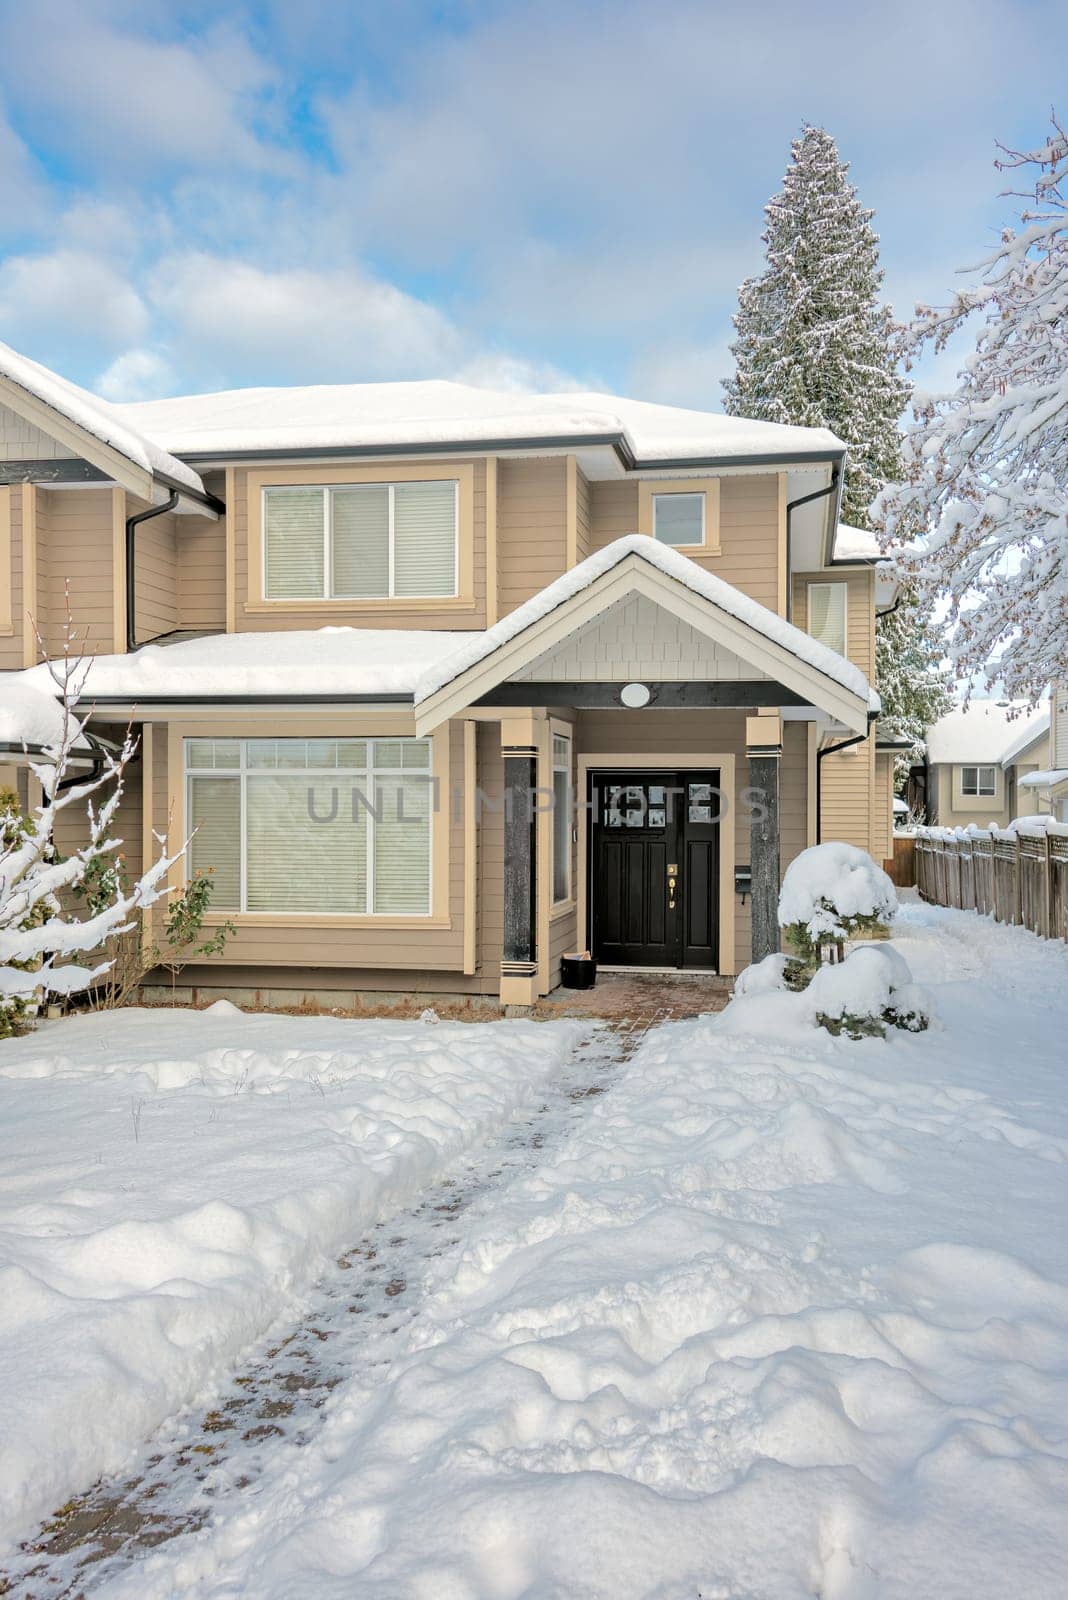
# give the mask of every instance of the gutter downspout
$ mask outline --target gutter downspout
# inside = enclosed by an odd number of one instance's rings
[[[792,525],[791,520],[793,511],[807,504],[834,494],[838,488],[841,480],[841,471],[839,465],[834,465],[830,483],[825,487],[787,503],[786,508],[786,570],[787,582],[786,605],[786,620],[791,622],[793,605],[792,588],[793,567],[792,554]]]
[[[867,741],[870,736],[872,726],[877,719],[877,713],[868,712],[868,727],[865,733],[857,735],[816,752],[816,827],[817,843],[822,843],[822,763],[825,757],[846,750]]]
[[[126,518],[125,527],[125,546],[126,632],[126,650],[131,653],[137,650],[135,605],[136,585],[135,556],[135,535],[137,526],[141,523],[173,510],[178,504],[179,492],[172,488],[167,501]]]

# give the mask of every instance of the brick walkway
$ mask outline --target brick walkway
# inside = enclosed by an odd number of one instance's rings
[[[537,1018],[548,1020],[564,1017],[595,1018],[616,1022],[632,1018],[654,1018],[658,1021],[676,1020],[722,1010],[727,1003],[733,984],[733,979],[715,976],[681,974],[601,973],[593,990],[574,991],[561,988],[539,1001],[533,1013]]]

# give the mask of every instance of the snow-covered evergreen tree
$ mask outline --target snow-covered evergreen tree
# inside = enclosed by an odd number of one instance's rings
[[[72,709],[80,688],[79,670],[68,655],[52,673],[63,699],[60,725],[44,756],[32,767],[44,790],[44,802],[16,823],[9,818],[0,833],[0,1007],[15,1015],[34,996],[67,995],[84,990],[110,969],[106,957],[87,967],[70,958],[85,952],[99,952],[107,939],[129,927],[137,912],[166,893],[165,878],[173,860],[163,852],[128,891],[114,865],[121,841],[111,832],[122,793],[124,771],[135,750],[130,737],[117,755],[103,754],[101,771],[80,778],[72,760],[84,743],[84,725]],[[85,843],[65,858],[55,849],[54,838],[57,817],[72,808],[85,816]],[[65,899],[92,882],[92,902],[83,915],[64,907]]]
[[[797,425],[830,427],[849,447],[841,518],[850,525],[867,528],[872,498],[901,471],[899,418],[908,398],[908,386],[899,374],[892,315],[879,298],[883,276],[871,211],[861,205],[833,138],[823,129],[806,125],[794,143],[782,190],[766,206],[766,270],[742,284],[736,316],[735,374],[724,383],[728,411],[735,415]],[[943,649],[912,592],[891,616],[880,620],[877,636],[877,680],[887,723],[919,744],[923,728],[949,708],[949,694],[939,664]]]
[[[898,562],[906,579],[928,603],[948,595],[952,633],[950,653],[961,678],[1000,679],[1009,695],[1038,699],[1048,681],[1068,675],[1068,193],[1068,137],[1055,119],[1048,143],[1029,153],[1005,151],[998,168],[1026,169],[1033,182],[1017,227],[1005,227],[999,245],[974,267],[975,285],[959,292],[946,310],[920,306],[909,333],[909,351],[938,350],[972,318],[979,318],[976,343],[951,394],[915,397],[916,424],[905,438],[905,484],[885,491],[873,508],[873,518],[887,540],[918,539]]]
[[[795,425],[830,427],[850,449],[841,518],[853,526],[868,527],[867,511],[878,490],[899,476],[899,417],[909,395],[892,350],[894,327],[890,311],[879,299],[882,277],[872,211],[861,206],[833,138],[823,129],[806,125],[793,145],[782,189],[766,206],[766,270],[742,284],[736,316],[735,374],[723,384],[729,414]]]

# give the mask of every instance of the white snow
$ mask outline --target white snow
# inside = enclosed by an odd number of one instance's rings
[[[889,920],[895,915],[898,902],[892,881],[866,851],[843,842],[833,841],[806,848],[790,863],[783,878],[778,907],[778,921],[782,928],[799,922],[805,925],[811,937],[844,937],[841,921],[859,915]]]
[[[244,1015],[223,1001],[206,1012],[127,1011],[70,1019],[0,1046],[0,1373],[4,1420],[0,1435],[0,1534],[22,1535],[72,1491],[121,1466],[130,1451],[169,1414],[225,1374],[245,1347],[297,1301],[340,1248],[352,1245],[371,1222],[396,1210],[462,1150],[482,1140],[556,1072],[583,1030],[570,1023],[414,1023]]]
[[[1068,769],[1051,769],[1036,772],[1026,775],[1019,780],[1020,786],[1031,788],[1051,788],[1068,781]]]
[[[748,596],[677,551],[647,535],[633,534],[618,538],[555,580],[488,630],[468,635],[467,641],[454,655],[445,657],[422,675],[415,697],[417,704],[584,590],[630,556],[637,556],[791,653],[877,709],[878,701],[860,669]]]
[[[46,748],[57,746],[64,735],[64,714],[61,700],[57,699],[57,686],[44,666],[34,683],[20,673],[3,673],[0,677],[0,745]],[[50,694],[43,685],[47,683],[52,688]]]
[[[78,387],[47,368],[0,342],[0,374],[104,444],[149,473],[161,473],[179,484],[203,494],[203,484],[198,474],[139,429],[135,423],[121,414],[130,408],[118,407]]]
[[[1043,718],[1048,716],[1048,708],[1029,709],[1025,702],[996,702],[988,700],[974,700],[966,707],[958,707],[941,718],[928,729],[926,739],[928,758],[931,764],[1000,763],[1007,749],[1029,742],[1035,735]]]
[[[1041,709],[1033,721],[1029,719],[1027,724],[1012,741],[1001,756],[1001,764],[1004,770],[1010,768],[1029,746],[1049,733],[1051,722],[1050,710],[1047,704],[1045,710]]]
[[[314,630],[222,634],[165,645],[147,645],[133,654],[95,656],[87,663],[84,696],[179,696],[255,694],[412,694],[424,670],[455,652],[466,633],[328,627]],[[21,676],[37,689],[51,681],[43,665]]]
[[[878,540],[872,532],[839,522],[836,530],[832,558],[836,562],[862,561],[866,562],[884,559],[884,555]]]
[[[254,1493],[224,1495],[211,1525],[149,1555],[101,1592],[110,1600],[291,1600],[534,1600],[923,1600],[936,1595],[961,1600],[1061,1600],[1068,1563],[1068,1231],[1068,1126],[1063,1043],[1068,1023],[1068,950],[974,915],[908,905],[895,945],[937,993],[937,1018],[928,1033],[852,1042],[808,1030],[730,1029],[727,1014],[658,1029],[566,1139],[464,1214],[457,1244],[424,1262],[412,1322],[381,1337],[330,1400],[323,1430],[305,1446],[283,1445]]]
[[[493,390],[444,380],[277,388],[253,388],[119,405],[111,409],[129,424],[177,454],[210,454],[222,458],[235,451],[448,444],[586,438],[621,434],[637,459],[650,462],[690,458],[697,462],[761,453],[836,452],[844,447],[828,429],[787,426],[643,402],[609,394],[572,392],[540,394]]]

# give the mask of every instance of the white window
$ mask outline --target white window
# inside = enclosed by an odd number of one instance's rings
[[[269,599],[370,599],[452,597],[458,593],[458,482],[454,479],[314,487],[267,487],[263,491],[265,597]]]
[[[993,797],[997,792],[997,775],[995,766],[963,766],[961,770],[961,793],[966,796]]]
[[[847,653],[847,584],[843,582],[811,583],[808,588],[808,630],[811,636],[844,657]]]
[[[652,494],[653,512],[653,532],[656,539],[674,547],[704,546],[705,542],[706,497],[704,492],[689,493],[656,493]]]
[[[571,890],[571,838],[572,832],[571,807],[571,740],[566,736],[554,735],[552,739],[553,847],[553,901],[557,904],[568,901]]]
[[[429,915],[431,908],[432,815],[434,800],[429,740],[410,739],[206,739],[186,739],[187,828],[195,829],[188,855],[192,872],[211,872],[214,884],[212,909],[223,911]]]

